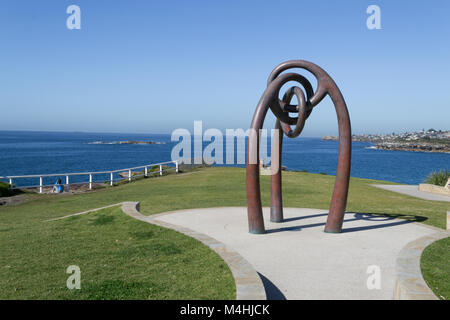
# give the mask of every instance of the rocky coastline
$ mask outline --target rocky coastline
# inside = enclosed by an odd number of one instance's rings
[[[419,152],[433,152],[450,153],[450,131],[446,131],[430,129],[426,131],[423,130],[419,132],[408,132],[401,134],[394,134],[396,133],[382,135],[376,134],[370,134],[352,135],[352,142],[371,142],[376,144],[370,148],[384,150],[412,151]],[[324,136],[321,140],[329,141],[338,140],[338,136]]]
[[[383,142],[377,143],[374,147],[375,149],[384,150],[408,151],[423,152],[437,152],[450,153],[450,144],[445,145],[445,144],[420,143],[409,142]]]

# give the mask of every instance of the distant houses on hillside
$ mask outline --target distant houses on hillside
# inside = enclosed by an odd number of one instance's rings
[[[440,140],[440,142],[448,140],[450,144],[450,130],[446,131],[440,130],[430,129],[426,131],[424,130],[417,132],[408,132],[397,134],[398,133],[386,134],[356,134],[352,135],[352,141],[373,142],[401,141],[411,141]],[[335,136],[325,136],[321,139],[326,140],[336,140],[339,138]]]

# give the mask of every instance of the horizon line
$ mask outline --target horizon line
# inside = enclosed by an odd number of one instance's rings
[[[153,132],[136,132],[114,131],[95,131],[73,130],[45,130],[23,129],[0,129],[0,132],[24,132],[55,133],[83,133],[90,134],[88,133],[97,134],[128,134],[149,135],[171,135],[171,133]],[[390,132],[382,133],[358,133],[352,132],[352,135],[381,135],[392,134],[393,132],[397,134],[404,133],[420,132],[424,129],[420,130],[402,131],[395,132],[395,130]],[[314,138],[321,138],[327,136],[338,136],[338,133],[332,133],[334,134],[310,135],[299,136],[301,137]],[[433,129],[438,131],[440,130],[445,132],[450,131],[445,129]]]

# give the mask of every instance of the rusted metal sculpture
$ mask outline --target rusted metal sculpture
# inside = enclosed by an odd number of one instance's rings
[[[275,128],[279,138],[272,142],[272,163],[271,188],[271,204],[270,219],[274,222],[283,222],[281,163],[282,145],[283,134],[291,138],[299,136],[303,129],[306,120],[310,115],[314,107],[320,103],[328,94],[334,104],[338,120],[339,136],[339,151],[336,178],[328,216],[324,232],[337,233],[341,232],[348,194],[351,158],[351,128],[349,116],[345,101],[339,89],[331,77],[320,67],[310,62],[302,60],[292,60],[280,64],[272,72],[269,77],[267,87],[256,108],[251,124],[247,156],[247,167],[246,172],[249,232],[258,234],[265,233],[262,210],[259,175],[259,154],[260,136],[259,132],[262,128],[267,111],[271,109],[277,119]],[[281,73],[290,68],[300,68],[311,72],[317,80],[317,87],[315,93],[308,79],[297,73]],[[294,86],[288,89],[281,100],[278,98],[281,87],[289,81],[294,81],[300,84],[304,89],[306,96],[300,87]],[[289,104],[294,95],[298,98],[298,105]],[[298,113],[298,117],[291,117],[288,113]],[[295,124],[293,131],[290,126]]]

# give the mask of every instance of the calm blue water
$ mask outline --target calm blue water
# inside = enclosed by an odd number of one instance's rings
[[[116,134],[82,133],[0,131],[0,176],[17,175],[114,170],[160,162],[169,161],[172,148],[177,142],[170,142],[170,135],[144,134]],[[373,144],[356,141],[353,145],[352,166],[351,176],[356,177],[384,180],[410,184],[416,184],[422,182],[431,171],[443,169],[450,169],[450,154],[376,150],[366,148]],[[291,139],[284,137],[283,165],[290,169],[305,170],[315,173],[335,174],[338,150],[338,143],[334,141],[323,141],[319,138],[301,138]],[[96,141],[124,141],[126,140],[148,140],[165,143],[154,145],[147,145],[87,144]],[[72,181],[85,181],[86,177],[78,177]],[[97,177],[98,181],[108,180],[107,176]],[[54,183],[54,177],[44,183]]]

